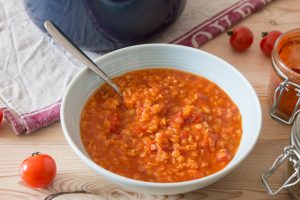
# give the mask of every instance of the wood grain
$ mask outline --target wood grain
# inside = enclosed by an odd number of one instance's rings
[[[261,200],[268,199],[291,199],[287,191],[283,191],[278,195],[272,198],[267,195],[261,183],[260,176],[262,171],[270,167],[276,157],[282,152],[282,148],[288,145],[290,133],[290,126],[286,126],[274,121],[269,117],[268,112],[269,108],[267,94],[267,87],[269,70],[271,69],[270,60],[263,55],[259,48],[260,32],[276,29],[284,32],[294,28],[300,27],[300,0],[278,0],[271,3],[267,7],[244,20],[241,24],[250,27],[255,35],[255,39],[253,44],[247,52],[238,54],[232,51],[228,44],[228,39],[225,33],[204,45],[201,49],[212,53],[224,59],[235,66],[251,83],[259,96],[263,112],[263,124],[261,134],[257,144],[249,156],[230,174],[220,181],[204,189],[185,194],[170,196],[157,196],[138,193],[127,190],[105,180],[99,175],[85,165],[75,154],[66,143],[59,123],[54,124],[46,128],[42,129],[31,135],[26,135],[18,136],[14,135],[5,122],[0,127],[0,199],[7,199],[11,200],[18,199],[42,199],[51,194],[61,192],[85,191],[90,194],[67,194],[51,198],[56,200],[61,199],[93,199],[97,200],[104,199],[184,199],[188,200],[195,199],[227,199],[244,200],[257,199]],[[23,159],[35,151],[45,152],[51,155],[56,159],[58,168],[58,173],[53,184],[48,189],[31,189],[25,186],[20,180],[18,173],[19,165]],[[273,186],[277,186],[281,184],[285,177],[285,165],[278,170],[272,179]]]

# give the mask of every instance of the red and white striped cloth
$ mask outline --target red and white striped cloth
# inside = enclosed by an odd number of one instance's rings
[[[78,64],[73,62],[69,55],[57,47],[53,48],[53,43],[50,38],[38,30],[30,21],[24,11],[21,1],[15,0],[8,1],[0,0],[0,49],[2,53],[0,57],[0,99],[4,103],[2,108],[6,120],[10,123],[13,130],[18,135],[24,133],[28,134],[40,128],[59,120],[60,100],[67,85],[74,75],[79,72],[81,68]],[[182,15],[175,24],[170,27],[152,42],[159,42],[179,44],[198,48],[205,43],[239,22],[256,11],[259,10],[273,0],[234,0],[218,1],[196,0],[188,0],[187,7]],[[31,70],[35,75],[29,74]]]

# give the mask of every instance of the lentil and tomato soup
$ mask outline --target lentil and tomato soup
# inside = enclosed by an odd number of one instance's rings
[[[106,169],[123,176],[135,179],[152,182],[177,182],[197,179],[214,173],[225,167],[232,159],[236,152],[239,145],[242,133],[241,115],[238,108],[224,91],[207,79],[185,72],[168,69],[148,69],[130,72],[113,79],[125,96],[123,100],[106,84],[102,85],[88,100],[81,114],[81,137],[86,150],[94,162]]]

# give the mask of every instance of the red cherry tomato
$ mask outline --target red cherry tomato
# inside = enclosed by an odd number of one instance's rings
[[[48,186],[53,180],[56,174],[56,164],[54,160],[51,156],[45,154],[41,154],[37,152],[37,153],[32,154],[32,156],[26,159],[21,163],[20,170],[20,175],[24,183],[33,188],[44,188]]]
[[[230,37],[230,44],[231,46],[235,51],[242,52],[246,50],[250,47],[253,42],[253,35],[252,31],[248,28],[244,26],[238,26],[233,29],[233,31],[231,31],[227,32]]]
[[[260,42],[260,47],[262,51],[266,56],[270,57],[272,51],[275,43],[276,39],[283,33],[279,31],[272,31],[268,33],[263,31],[262,36],[263,37]]]
[[[3,113],[0,109],[0,124],[2,122],[3,118]]]

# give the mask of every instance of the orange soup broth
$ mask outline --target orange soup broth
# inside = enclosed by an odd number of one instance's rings
[[[102,85],[88,100],[82,111],[80,124],[82,143],[93,161],[107,170],[126,177],[151,182],[178,182],[196,179],[210,175],[224,168],[233,158],[240,143],[242,132],[241,115],[238,108],[226,93],[214,83],[202,77],[181,71],[166,69],[149,69],[145,70],[133,71],[113,79],[124,95],[123,101],[107,84]]]

